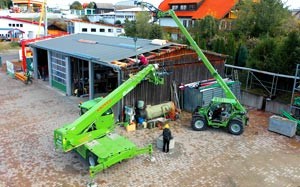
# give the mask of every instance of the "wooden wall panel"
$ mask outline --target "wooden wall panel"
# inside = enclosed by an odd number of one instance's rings
[[[186,49],[182,49],[173,53],[169,53],[158,57],[154,59],[150,60],[150,63],[157,63],[161,66],[165,66],[159,70],[166,70],[170,74],[164,77],[165,81],[164,85],[154,85],[146,81],[144,81],[140,84],[124,98],[124,105],[129,105],[134,106],[138,100],[144,100],[146,105],[154,105],[171,100],[171,85],[174,80],[177,85],[184,82],[184,84],[208,79],[213,78],[208,70],[201,61],[199,63],[196,53],[190,50]],[[224,73],[224,67],[225,59],[226,58],[212,55],[207,55],[207,57],[218,72],[222,76]],[[128,79],[128,74],[133,72],[131,70],[124,70],[124,75],[123,80]]]

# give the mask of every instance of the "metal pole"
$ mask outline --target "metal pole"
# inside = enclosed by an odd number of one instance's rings
[[[133,39],[135,43],[135,61],[137,64],[137,47],[136,43],[137,41],[137,37],[134,37]]]
[[[44,9],[44,36],[47,36],[48,35],[48,31],[47,26],[48,28],[47,17],[47,1],[45,0]]]

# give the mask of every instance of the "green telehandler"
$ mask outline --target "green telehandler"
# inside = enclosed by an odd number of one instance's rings
[[[59,128],[54,131],[54,144],[56,148],[66,152],[74,150],[86,160],[90,165],[89,169],[91,177],[92,176],[116,163],[121,162],[122,160],[131,158],[137,155],[148,153],[151,157],[152,151],[152,144],[139,149],[135,144],[126,138],[113,132],[115,127],[114,116],[111,108],[142,81],[147,80],[157,85],[164,83],[164,79],[157,74],[158,65],[154,64],[150,64],[131,77],[108,95],[103,98],[98,98],[86,102],[79,105],[81,112],[81,116],[72,123]]]
[[[248,120],[247,113],[246,109],[242,106],[236,97],[225,82],[212,65],[184,26],[176,15],[174,11],[171,9],[165,12],[158,9],[152,5],[146,2],[135,1],[135,4],[148,8],[152,13],[155,19],[155,21],[163,17],[172,17],[172,18],[197,54],[211,74],[220,86],[225,92],[226,98],[216,98],[212,99],[211,104],[206,107],[198,107],[194,110],[191,123],[192,129],[199,131],[201,130],[205,130],[207,126],[211,126],[216,128],[223,127],[227,127],[229,132],[235,135],[239,135],[243,133],[244,129],[247,124]]]

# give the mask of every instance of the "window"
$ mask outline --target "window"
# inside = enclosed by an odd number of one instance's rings
[[[102,32],[105,32],[105,29],[102,28],[98,31]]]
[[[108,29],[108,32],[113,32],[113,29]]]
[[[20,24],[20,27],[23,27],[23,24]]]
[[[82,32],[87,32],[87,28],[82,28]]]
[[[183,20],[183,24],[185,28],[186,27],[189,26],[187,24],[187,20]]]
[[[55,81],[60,83],[64,85],[66,84],[66,65],[65,56],[60,53],[57,53],[53,52],[51,57],[52,71],[52,77]]]
[[[15,24],[12,24],[13,27],[15,27]]]
[[[9,27],[13,26],[11,25],[13,24],[9,24]]]
[[[188,6],[188,10],[196,10],[196,4],[191,4],[189,5]]]
[[[96,28],[91,28],[91,32],[96,32]]]
[[[121,33],[123,31],[120,29],[116,29],[117,34],[118,33]]]
[[[172,7],[172,10],[178,10],[178,5],[172,5],[171,9]]]
[[[19,27],[19,24],[16,24],[16,27]]]
[[[180,8],[180,10],[187,10],[187,5],[181,5]]]

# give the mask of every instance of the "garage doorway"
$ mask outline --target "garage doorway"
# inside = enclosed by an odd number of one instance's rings
[[[79,97],[84,97],[89,95],[89,65],[88,61],[72,57],[70,57],[71,67],[71,72],[72,72],[71,76],[72,92],[73,95]],[[93,84],[95,98],[96,97],[101,96],[105,96],[113,90],[117,88],[118,84],[118,74],[112,68],[99,64],[94,64],[94,86]]]
[[[42,49],[37,48],[36,50],[37,54],[37,61],[38,79],[40,79],[45,80],[43,81],[49,80],[48,62],[48,58],[47,51]]]

